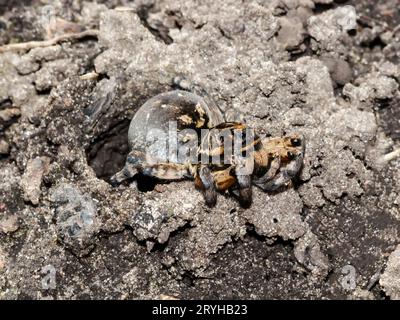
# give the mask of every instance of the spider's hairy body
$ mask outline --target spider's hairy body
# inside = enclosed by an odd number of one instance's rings
[[[185,179],[194,179],[196,188],[203,192],[207,205],[214,206],[217,199],[217,192],[223,192],[227,190],[237,196],[242,206],[249,206],[252,198],[252,184],[266,191],[275,191],[290,184],[292,179],[297,175],[301,168],[305,149],[304,138],[298,134],[293,134],[282,137],[259,137],[253,130],[243,123],[231,122],[224,122],[221,112],[215,105],[209,105],[200,97],[188,92],[178,90],[161,94],[147,101],[138,111],[132,120],[128,135],[131,151],[128,156],[125,167],[112,178],[112,183],[117,184],[139,173],[166,181]],[[177,141],[177,148],[186,146],[193,136],[201,135],[201,139],[196,140],[195,147],[195,157],[189,157],[182,161],[175,157],[166,159],[167,149],[157,141],[148,138],[151,130],[156,129],[160,132],[165,132],[168,121],[176,121]],[[154,145],[148,145],[149,139]]]

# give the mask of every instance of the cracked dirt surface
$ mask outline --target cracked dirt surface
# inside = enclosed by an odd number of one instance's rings
[[[400,29],[396,28],[400,19],[393,0],[371,8],[368,1],[294,0],[213,1],[209,0],[72,1],[58,0],[49,6],[43,1],[28,1],[24,7],[10,2],[0,8],[0,44],[47,39],[57,34],[99,28],[99,35],[43,48],[0,54],[0,299],[158,298],[162,294],[183,299],[214,298],[268,299],[272,298],[379,299],[400,297],[398,248],[400,227],[400,160],[382,161],[382,156],[399,148]],[[191,181],[155,185],[151,180],[111,187],[108,178],[122,167],[127,153],[127,129],[134,112],[151,96],[173,89],[176,76],[183,76],[205,90],[217,103],[228,121],[244,121],[258,131],[276,136],[298,131],[306,137],[307,145],[303,168],[293,187],[278,193],[265,193],[255,188],[252,207],[243,210],[230,195],[220,195],[216,208],[209,209]],[[54,270],[54,285],[48,285],[49,274],[45,270]],[[81,78],[91,72],[97,72],[97,78]],[[391,19],[375,19],[389,14]]]

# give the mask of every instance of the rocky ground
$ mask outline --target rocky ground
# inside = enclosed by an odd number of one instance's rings
[[[400,18],[398,1],[266,0],[239,1],[189,0],[85,1],[75,0],[0,1],[0,299],[118,299],[174,297],[181,299],[211,298],[274,299],[400,299],[400,158],[395,156],[400,144]],[[261,132],[277,136],[298,131],[306,137],[307,148],[302,172],[292,188],[271,195],[254,188],[253,206],[244,210],[230,195],[220,195],[216,208],[209,209],[191,181],[155,185],[149,179],[112,188],[109,177],[122,168],[128,151],[127,136],[129,121],[139,106],[153,95],[173,89],[176,76],[183,76],[205,90],[219,105],[227,120],[242,120]],[[52,39],[67,33],[78,34],[90,30],[70,41],[55,42],[34,48],[24,45],[18,48],[5,45]]]

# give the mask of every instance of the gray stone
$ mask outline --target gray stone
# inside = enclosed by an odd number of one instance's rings
[[[349,64],[345,61],[341,59],[338,59],[326,57],[321,59],[328,68],[331,75],[333,81],[339,85],[343,86],[344,85],[352,80],[353,76],[353,72]]]
[[[17,216],[13,215],[11,216],[5,217],[1,219],[0,220],[0,232],[6,233],[12,233],[19,229],[19,225]]]
[[[0,153],[1,155],[5,155],[9,154],[10,150],[10,147],[8,143],[4,140],[0,140]]]
[[[312,274],[318,278],[323,278],[327,275],[330,268],[329,262],[327,258],[322,252],[317,238],[312,232],[308,231],[305,235],[295,242],[294,254],[298,261],[303,265],[309,270],[311,270]]]
[[[337,52],[341,54],[345,54],[345,50],[344,46],[341,42],[340,39],[346,36],[347,31],[356,28],[356,22],[357,16],[354,7],[350,6],[346,6],[326,11],[318,15],[311,16],[308,20],[308,32],[314,41],[313,44],[313,49],[317,51],[317,50]]]
[[[94,243],[94,236],[98,230],[98,222],[96,205],[92,198],[87,194],[83,194],[79,190],[72,186],[67,184],[62,184],[52,191],[51,200],[55,208],[54,217],[56,219],[57,233],[60,240],[69,248],[79,255],[83,255],[93,249]]]
[[[50,163],[50,158],[42,156],[44,157],[38,157],[30,160],[27,165],[23,177],[21,181],[21,186],[24,192],[24,197],[25,201],[29,201],[36,206],[39,202],[41,191],[42,176],[47,170]]]
[[[372,106],[376,100],[381,100],[393,98],[397,91],[398,91],[399,85],[396,80],[387,76],[373,72],[375,73],[368,74],[362,79],[358,79],[359,86],[351,84],[346,84],[343,89],[343,93],[350,98],[355,105],[360,106],[360,102],[362,102],[367,106]]]
[[[400,246],[396,246],[398,247],[390,254],[385,271],[383,273],[380,278],[379,282],[385,292],[391,299],[396,300],[400,300],[400,280],[399,276],[400,270]]]
[[[298,48],[303,41],[304,40],[305,32],[302,21],[299,19],[291,18],[293,19],[281,18],[279,21],[280,25],[280,29],[277,38],[278,42],[280,42],[284,48],[288,50]]]

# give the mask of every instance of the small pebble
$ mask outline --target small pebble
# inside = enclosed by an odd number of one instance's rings
[[[19,226],[18,220],[17,216],[13,215],[8,217],[1,219],[0,222],[0,232],[7,233],[5,234],[12,233],[18,230]]]
[[[0,153],[1,155],[5,155],[9,154],[10,150],[10,147],[8,143],[4,140],[0,140]]]

